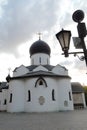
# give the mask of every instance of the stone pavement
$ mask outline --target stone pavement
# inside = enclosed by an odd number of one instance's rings
[[[87,110],[77,110],[73,111],[59,112],[39,113],[15,113],[9,114],[11,113],[0,112],[0,130],[87,130]]]

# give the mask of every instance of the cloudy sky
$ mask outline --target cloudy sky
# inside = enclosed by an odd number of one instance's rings
[[[85,18],[84,20],[86,23],[87,19],[87,1],[85,0],[34,0],[0,0],[0,81],[5,81],[5,79],[9,72],[9,69],[11,74],[14,69],[22,64],[26,66],[30,65],[30,63],[29,48],[34,41],[38,40],[38,36],[37,33],[41,32],[42,34],[41,39],[48,43],[51,48],[51,64],[56,65],[56,64],[60,64],[64,66],[69,70],[69,74],[72,78],[72,82],[73,81],[81,82],[83,84],[87,84],[87,69],[85,63],[85,61],[80,61],[77,57],[71,56],[68,57],[70,58],[65,58],[65,57],[61,55],[61,48],[55,36],[55,34],[61,30],[62,28],[66,29],[71,30],[72,34],[72,36],[77,36],[77,30],[76,28],[77,24],[72,20],[72,16],[73,12],[79,9],[83,10],[85,13]],[[72,39],[71,41],[70,50],[73,51],[74,49]],[[86,38],[85,41],[87,41]]]

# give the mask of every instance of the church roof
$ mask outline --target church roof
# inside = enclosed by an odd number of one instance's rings
[[[27,74],[15,77],[10,77],[10,79],[19,79],[33,77],[42,76],[49,77],[47,76],[52,77],[57,77],[62,78],[60,77],[65,78],[71,78],[69,76],[63,75],[59,75],[55,74],[52,72],[48,72],[40,70],[41,71],[30,72],[32,73],[27,73]]]
[[[43,65],[44,67],[50,71],[56,66],[50,65]]]
[[[50,71],[56,66],[50,65],[40,65],[42,66],[49,70]],[[29,71],[33,71],[33,68],[34,70],[37,66],[38,68],[38,65],[33,65],[25,67],[29,69]]]
[[[71,85],[73,94],[74,93],[80,93],[84,92],[84,90],[81,84],[77,82],[72,82]]]
[[[50,48],[47,43],[39,39],[38,41],[34,42],[31,46],[29,52],[30,50],[30,56],[34,55],[32,54],[40,53],[44,53],[50,55],[51,50],[50,49]]]
[[[7,82],[1,82],[0,86],[0,90],[4,89],[8,89]]]

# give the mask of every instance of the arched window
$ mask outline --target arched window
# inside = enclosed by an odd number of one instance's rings
[[[69,100],[71,101],[72,100],[71,96],[71,92],[69,92]]]
[[[39,77],[36,82],[35,85],[36,88],[38,85],[45,85],[43,86],[47,87],[47,84],[44,78],[43,77]]]
[[[9,101],[11,104],[12,100],[12,93],[10,93],[10,99]]]
[[[39,59],[40,65],[41,63],[41,56]]]
[[[26,101],[30,102],[31,100],[31,93],[29,89],[28,92],[28,100]]]
[[[43,85],[43,81],[41,79],[39,82],[39,85]]]
[[[8,104],[7,103],[7,100],[5,98],[4,100],[4,105]]]
[[[55,90],[53,88],[52,93],[52,100],[55,101]]]
[[[47,60],[47,65],[49,62],[48,61],[48,57]]]

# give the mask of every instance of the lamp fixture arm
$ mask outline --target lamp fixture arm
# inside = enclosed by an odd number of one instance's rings
[[[84,61],[85,57],[83,56],[80,57],[79,55],[75,54],[73,55],[76,56],[80,59],[78,60]]]

